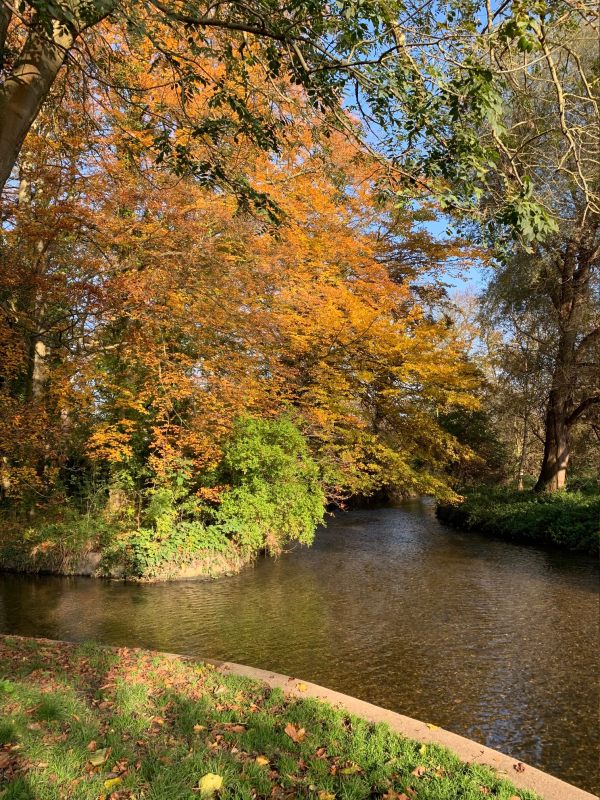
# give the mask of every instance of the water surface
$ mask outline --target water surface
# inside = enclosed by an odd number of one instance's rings
[[[193,581],[140,586],[89,579],[0,575],[0,632],[72,640],[92,639],[103,643],[143,647],[230,660],[301,677],[471,737],[589,790],[598,791],[597,771],[600,736],[598,722],[599,615],[598,610],[598,565],[588,558],[516,545],[447,529],[434,518],[431,504],[416,501],[400,507],[358,510],[336,516],[318,536],[312,549],[297,548],[277,559],[261,559],[237,576],[208,582]]]

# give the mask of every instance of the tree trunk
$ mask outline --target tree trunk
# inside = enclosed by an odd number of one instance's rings
[[[33,27],[14,68],[0,89],[0,192],[4,188],[14,166],[26,135],[34,122],[74,40],[72,33],[55,23],[52,35],[48,35],[39,27]]]
[[[540,475],[535,487],[535,492],[554,491],[564,488],[566,484],[567,469],[570,453],[570,426],[568,422],[568,399],[558,389],[553,389],[550,394],[545,424],[545,442],[544,453]]]
[[[529,432],[528,417],[526,416],[523,421],[523,429],[521,447],[517,480],[517,487],[518,491],[523,491],[524,485],[524,478],[525,468],[528,452],[528,436]]]

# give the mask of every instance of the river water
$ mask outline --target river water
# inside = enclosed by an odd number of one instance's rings
[[[600,743],[598,712],[599,619],[597,562],[582,556],[521,546],[450,530],[436,520],[430,502],[413,501],[400,507],[356,510],[335,516],[318,534],[313,548],[298,547],[276,559],[261,559],[237,576],[207,582],[190,581],[139,586],[91,579],[0,575],[0,632],[78,641],[89,639],[108,644],[136,646],[236,661],[301,677],[449,729],[528,762],[588,790],[598,791],[597,768]]]

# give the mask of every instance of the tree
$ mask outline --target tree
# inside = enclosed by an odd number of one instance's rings
[[[109,106],[80,106],[77,90],[65,83],[63,103],[44,112],[27,142],[27,159],[21,169],[31,188],[28,207],[7,204],[1,251],[14,268],[2,272],[0,292],[4,363],[12,368],[2,384],[5,505],[21,511],[86,505],[92,492],[100,513],[122,517],[124,525],[146,526],[160,536],[166,520],[197,514],[203,503],[218,505],[228,488],[208,479],[218,470],[238,419],[270,420],[287,414],[298,428],[319,470],[320,493],[338,501],[357,491],[369,492],[390,482],[408,490],[451,495],[444,466],[465,451],[438,423],[438,412],[474,405],[469,393],[478,380],[464,352],[462,338],[430,312],[436,292],[418,284],[423,271],[463,252],[460,243],[442,244],[415,227],[409,210],[385,203],[379,190],[380,167],[339,134],[326,136],[313,119],[297,125],[277,160],[246,138],[241,145],[226,135],[216,144],[199,139],[188,144],[192,159],[204,162],[211,153],[236,161],[259,191],[268,191],[286,223],[274,229],[257,210],[241,209],[233,196],[188,176],[180,178],[148,157],[138,115],[115,97]],[[35,420],[27,388],[33,368],[31,341],[44,343],[46,375]],[[166,78],[161,65],[150,79],[143,70],[143,53],[125,66],[131,93],[142,81]],[[177,93],[165,79],[165,89],[154,101],[166,115],[178,107]],[[196,119],[211,113],[205,97],[196,97]]]
[[[525,246],[515,243],[502,254],[488,299],[508,322],[517,343],[527,341],[542,354],[548,379],[544,413],[544,453],[536,490],[555,490],[565,486],[573,427],[586,420],[590,421],[600,405],[598,378],[600,332],[600,119],[598,105],[600,94],[600,74],[598,54],[589,44],[597,41],[597,29],[583,22],[572,21],[552,34],[543,21],[536,25],[529,23],[532,56],[528,74],[517,72],[507,89],[511,112],[504,117],[502,129],[496,135],[500,152],[494,168],[498,181],[520,180],[524,193],[539,197],[554,221],[554,232]],[[494,57],[504,59],[505,67],[518,60],[508,50]]]
[[[18,7],[4,0],[0,20],[3,78],[0,90],[0,187],[6,183],[25,138],[63,67],[84,93],[98,94],[104,85],[117,86],[121,101],[141,112],[155,157],[169,162],[174,172],[191,174],[235,190],[243,199],[268,203],[263,193],[257,197],[244,175],[230,176],[220,160],[193,161],[186,138],[217,142],[225,130],[241,132],[267,151],[276,152],[291,121],[282,111],[276,95],[257,109],[253,102],[266,86],[276,85],[280,98],[289,93],[290,83],[299,85],[305,105],[327,116],[328,122],[369,143],[387,163],[394,191],[441,195],[449,208],[505,224],[528,240],[542,237],[553,228],[552,217],[519,165],[519,155],[503,126],[503,92],[515,82],[528,80],[532,69],[527,53],[540,46],[544,53],[567,55],[561,35],[570,18],[593,18],[593,11],[566,3],[522,2],[508,5],[404,2],[384,0],[349,0],[325,6],[313,0],[228,2],[202,9],[188,0],[117,3],[113,0],[28,2]],[[159,62],[167,66],[179,98],[179,110],[152,116],[145,113],[146,100],[161,84],[148,87],[145,95],[132,94],[120,73],[123,61],[136,50],[145,52],[148,75]],[[199,93],[205,94],[214,113],[200,124],[188,112],[188,103]],[[509,165],[500,181],[491,165],[500,153]],[[363,123],[351,124],[341,108],[343,99]],[[496,203],[478,204],[483,191],[494,188]],[[576,126],[567,123],[561,133],[569,142],[577,138]],[[557,105],[568,96],[556,74]],[[221,68],[207,76],[204,59],[209,58]],[[492,134],[491,142],[482,141],[477,131],[483,126]]]

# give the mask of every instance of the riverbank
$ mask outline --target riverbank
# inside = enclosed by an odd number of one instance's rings
[[[304,797],[322,799],[384,797],[396,800],[419,797],[456,798],[494,797],[498,800],[536,800],[537,795],[526,789],[519,789],[481,765],[465,764],[449,751],[434,744],[423,744],[395,734],[384,724],[374,725],[314,699],[288,696],[280,689],[236,675],[223,675],[214,665],[150,652],[0,636],[0,705],[3,715],[0,732],[0,794],[4,800],[44,800],[63,796],[71,798],[135,798],[151,790],[154,800],[198,797],[281,798]]]
[[[439,505],[436,512],[441,521],[462,530],[473,531],[521,543],[534,543],[589,553],[597,556],[600,543],[600,495],[577,492],[564,492],[537,494],[530,491],[521,492],[495,487],[482,487],[465,493],[464,499],[461,503]]]
[[[192,579],[207,579],[236,574],[257,556],[250,550],[244,551],[233,542],[222,538],[204,536],[200,544],[193,535],[180,535],[179,531],[173,530],[170,536],[159,539],[146,535],[144,531],[128,530],[121,531],[115,526],[110,526],[101,520],[72,514],[68,519],[28,525],[0,522],[0,571],[63,576],[81,576],[120,580],[139,583]]]

